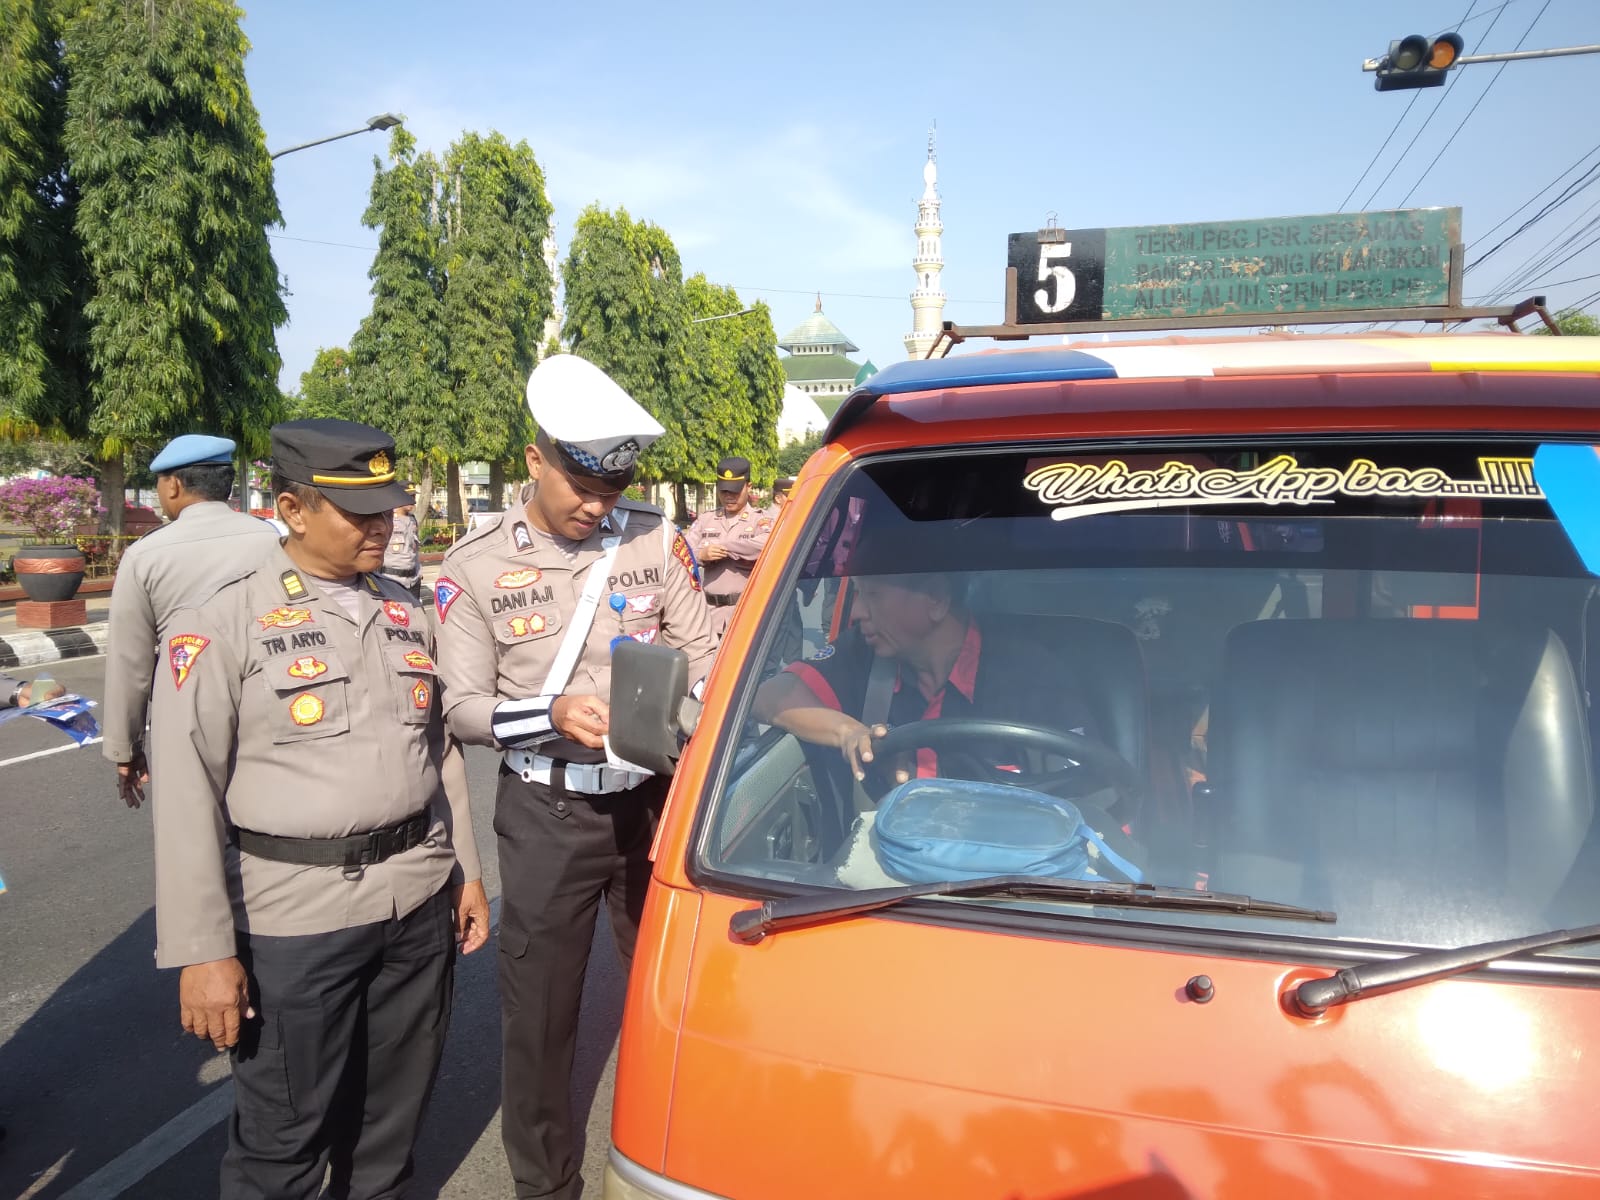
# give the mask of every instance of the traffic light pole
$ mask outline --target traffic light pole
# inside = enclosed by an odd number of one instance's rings
[[[1478,63],[1511,61],[1559,57],[1595,53],[1600,53],[1600,44],[1564,47],[1538,50],[1469,55],[1458,58],[1451,66],[1461,66]],[[1384,60],[1379,58],[1364,60],[1362,67],[1363,72],[1373,72],[1379,70]]]

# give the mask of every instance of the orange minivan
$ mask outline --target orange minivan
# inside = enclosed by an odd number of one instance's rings
[[[675,773],[625,1009],[605,1195],[624,1199],[1248,1197],[1600,1196],[1600,1143],[1589,1107],[1600,1092],[1600,854],[1591,676],[1599,674],[1600,339],[1521,335],[1275,335],[1008,348],[886,368],[848,398],[798,483],[729,631],[701,707],[686,698],[682,655],[659,645],[619,647],[612,695],[614,743],[623,757]]]

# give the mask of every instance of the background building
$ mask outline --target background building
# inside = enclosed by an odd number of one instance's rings
[[[919,202],[915,229],[917,244],[913,265],[918,280],[910,296],[913,313],[913,331],[905,336],[904,341],[909,359],[924,359],[942,327],[942,313],[947,297],[942,288],[941,276],[943,266],[941,204],[937,189],[937,173],[935,133],[930,130],[927,160],[923,169],[925,187]]]
[[[820,293],[813,314],[778,341],[779,348],[788,353],[781,361],[789,382],[813,401],[829,418],[852,388],[863,366],[846,356],[859,349],[822,311]]]

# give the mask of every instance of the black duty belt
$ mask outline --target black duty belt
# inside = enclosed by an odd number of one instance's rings
[[[358,867],[379,863],[421,844],[427,839],[430,822],[427,813],[421,813],[398,822],[366,833],[334,838],[301,838],[266,834],[242,828],[233,829],[233,837],[240,850],[258,858],[299,865]]]
[[[706,598],[707,602],[712,606],[732,606],[738,603],[739,598],[739,594],[711,594],[707,593]]]

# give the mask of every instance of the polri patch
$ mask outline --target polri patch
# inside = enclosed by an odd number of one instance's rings
[[[210,643],[210,639],[198,634],[183,633],[174,635],[169,639],[169,660],[174,679],[176,689],[181,689],[199,655]]]
[[[288,675],[294,678],[308,680],[316,679],[328,671],[327,664],[313,656],[307,655],[295,659],[287,669]]]
[[[313,725],[322,721],[325,711],[324,703],[319,697],[311,693],[301,693],[292,700],[289,707],[290,717],[295,725],[304,727]]]
[[[502,573],[495,580],[493,585],[496,589],[507,590],[513,590],[525,587],[537,582],[542,578],[542,572],[536,568],[524,568]]]
[[[409,608],[401,602],[389,600],[383,602],[382,609],[392,624],[402,627],[410,627],[410,617]]]
[[[657,627],[650,628],[636,631],[628,635],[632,640],[647,644],[652,644],[656,642],[659,632]]]
[[[461,586],[447,577],[442,576],[435,582],[435,606],[440,620],[443,621],[447,616],[450,607],[462,592]]]
[[[420,680],[411,688],[411,696],[414,707],[419,710],[426,709],[430,702],[432,694],[431,690],[425,681]]]
[[[688,573],[693,590],[700,591],[702,586],[700,567],[693,551],[683,533],[679,531],[675,536],[671,549],[672,554],[680,563]]]
[[[310,610],[305,608],[278,607],[256,618],[262,629],[278,628],[283,629],[293,628],[308,623],[314,623],[314,619]]]

